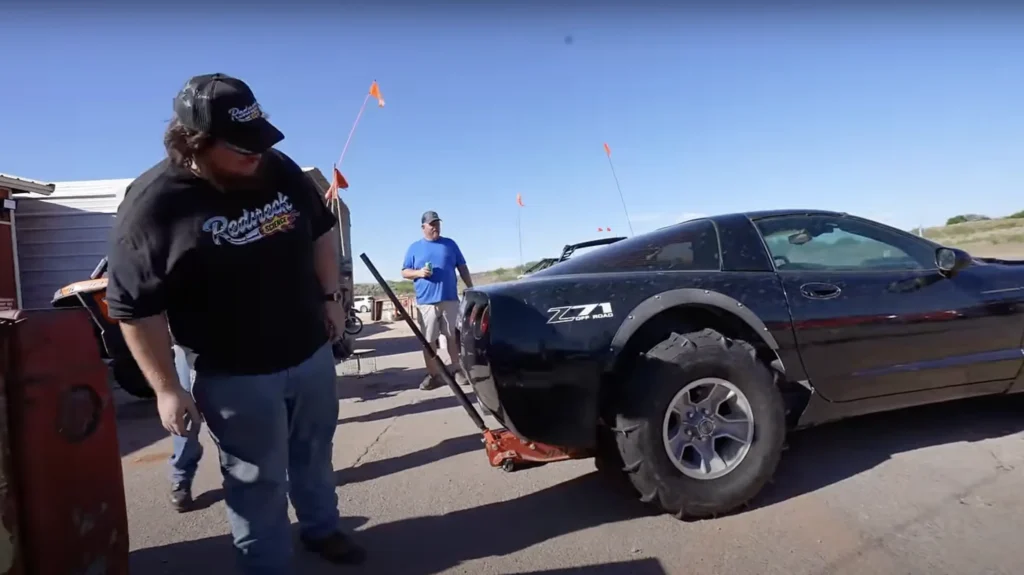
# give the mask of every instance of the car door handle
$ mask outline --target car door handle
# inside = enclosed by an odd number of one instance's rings
[[[814,299],[831,299],[840,295],[841,291],[840,287],[833,284],[816,282],[804,284],[800,287],[801,295],[807,298]]]

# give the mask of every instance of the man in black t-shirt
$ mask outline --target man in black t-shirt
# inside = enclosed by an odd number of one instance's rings
[[[334,360],[329,341],[343,332],[339,269],[332,229],[336,221],[321,199],[320,191],[288,156],[272,148],[285,137],[266,118],[249,87],[240,80],[218,74],[193,77],[174,99],[174,117],[164,137],[168,156],[132,182],[119,209],[109,251],[108,296],[110,315],[119,320],[128,346],[156,394],[161,423],[171,434],[183,435],[203,417],[220,450],[228,514],[243,573],[263,575],[293,573],[288,508],[289,494],[300,524],[300,538],[306,548],[335,563],[361,562],[364,551],[341,533],[332,462],[333,440],[338,414]],[[195,374],[191,395],[179,384],[169,350],[173,342],[191,354]]]

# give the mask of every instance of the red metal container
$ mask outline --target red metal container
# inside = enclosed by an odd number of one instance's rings
[[[7,381],[5,377],[0,377],[0,575],[21,575],[25,573],[20,550],[21,543],[18,512],[18,495],[15,484],[16,478],[12,464],[7,395]],[[0,375],[4,371],[2,367],[9,364],[9,348],[5,345],[2,331],[0,331]]]
[[[90,318],[83,309],[0,312],[0,344],[8,361],[1,366],[5,381],[13,476],[9,476],[17,493],[19,553],[24,573],[34,575],[127,575],[129,545],[126,507],[113,401]]]

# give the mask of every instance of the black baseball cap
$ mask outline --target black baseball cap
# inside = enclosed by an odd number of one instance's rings
[[[216,73],[195,76],[190,79],[174,99],[174,113],[179,122],[186,127],[206,134],[229,147],[246,154],[257,154],[265,152],[284,139],[284,134],[269,122],[249,86],[243,81],[224,74]]]
[[[441,220],[440,216],[434,211],[427,211],[422,214],[421,220],[421,225]]]

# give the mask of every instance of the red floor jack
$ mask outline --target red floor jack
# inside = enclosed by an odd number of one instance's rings
[[[566,449],[534,442],[524,441],[507,429],[489,429],[480,414],[448,371],[434,348],[427,340],[368,257],[364,253],[359,256],[399,313],[427,352],[437,371],[481,432],[491,466],[501,468],[506,471],[554,462],[588,457],[593,454],[583,451]]]

